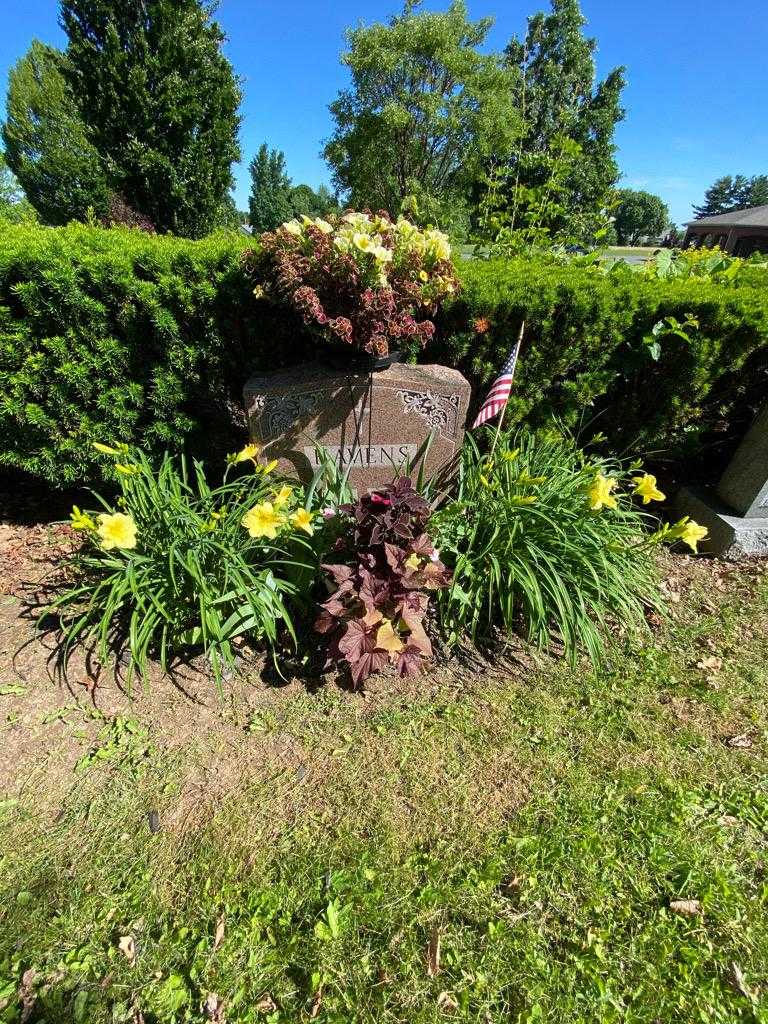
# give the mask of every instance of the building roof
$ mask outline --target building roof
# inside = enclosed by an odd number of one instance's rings
[[[750,208],[702,218],[688,222],[686,226],[693,227],[703,226],[722,227],[740,226],[745,227],[768,227],[768,204]]]

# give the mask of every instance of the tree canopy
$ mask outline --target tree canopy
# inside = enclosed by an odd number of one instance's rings
[[[212,16],[213,7],[205,7],[197,0],[61,0],[61,22],[69,40],[63,69],[111,189],[120,195],[130,207],[151,220],[158,230],[196,237],[206,234],[229,216],[232,163],[241,156],[238,143],[240,90],[230,64],[221,51],[224,35]]]
[[[476,176],[491,153],[503,157],[511,151],[519,124],[513,105],[514,71],[497,55],[479,53],[492,23],[490,18],[470,22],[464,0],[453,0],[446,12],[419,12],[420,0],[407,0],[402,12],[385,24],[362,25],[347,32],[348,48],[341,59],[351,72],[352,83],[330,106],[336,129],[323,151],[333,170],[334,183],[353,206],[367,206],[397,212],[405,199],[413,196],[421,207],[446,212],[464,205]]]
[[[636,245],[644,238],[656,238],[663,234],[669,223],[669,209],[661,198],[646,191],[626,188],[617,190],[616,195],[617,201],[614,224],[618,243],[622,245]]]
[[[52,225],[63,224],[73,219],[85,219],[90,208],[97,216],[105,215],[108,206],[109,190],[98,154],[89,139],[74,98],[63,72],[65,58],[59,51],[36,40],[30,49],[10,71],[6,105],[7,115],[2,131],[8,164],[16,176],[29,200],[45,222]]]

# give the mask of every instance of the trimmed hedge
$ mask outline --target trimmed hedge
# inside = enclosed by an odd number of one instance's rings
[[[0,229],[0,466],[16,467],[61,486],[98,477],[91,442],[123,440],[157,451],[167,447],[216,456],[241,444],[246,430],[241,405],[242,386],[251,371],[281,367],[308,357],[313,344],[296,320],[253,297],[253,284],[240,271],[240,254],[248,240],[225,234],[196,242],[126,230],[71,225],[57,230],[21,224]],[[768,384],[768,288],[735,287],[704,281],[656,281],[634,274],[603,274],[587,268],[520,261],[493,263],[462,263],[463,291],[441,317],[437,339],[420,358],[459,366],[474,384],[478,400],[500,366],[524,316],[529,328],[508,419],[544,423],[554,414],[571,424],[594,421],[589,430],[605,432],[616,450],[696,451],[708,430],[737,436]],[[699,318],[700,328],[689,341],[664,338],[660,362],[651,360],[641,340],[657,321],[670,314],[682,321],[688,312]],[[489,330],[477,334],[471,323],[487,317]]]
[[[555,415],[572,427],[588,427],[591,433],[606,433],[613,450],[678,457],[694,455],[717,438],[729,442],[736,440],[768,391],[768,288],[761,286],[734,287],[703,279],[655,280],[634,272],[607,274],[586,267],[547,265],[520,260],[504,262],[467,262],[462,268],[463,293],[441,319],[439,358],[459,367],[476,385],[476,401],[497,372],[517,334],[521,319],[527,320],[526,339],[508,412],[510,420],[543,425]],[[700,323],[686,341],[673,336],[662,339],[660,359],[654,362],[643,340],[656,323],[671,315],[681,322],[691,313]],[[472,323],[486,318],[491,328],[484,334],[471,329]]]
[[[242,384],[250,371],[280,365],[288,322],[264,309],[256,316],[252,288],[239,268],[240,238],[226,234],[196,242],[124,229],[103,230],[74,224],[60,229],[24,226],[0,231],[0,465],[16,467],[60,485],[99,477],[91,442],[120,440],[142,443],[150,450],[186,448],[193,452],[232,450],[243,438]]]

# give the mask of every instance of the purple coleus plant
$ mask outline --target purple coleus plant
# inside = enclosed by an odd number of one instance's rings
[[[401,675],[415,675],[421,670],[424,660],[432,655],[432,647],[424,626],[431,592],[450,585],[450,573],[439,559],[439,554],[425,530],[431,513],[430,505],[413,487],[410,478],[401,477],[388,487],[364,495],[355,503],[340,507],[344,529],[334,548],[341,564],[323,564],[333,591],[322,605],[314,629],[327,637],[328,665],[347,664],[355,685],[359,685],[370,675],[393,662]]]

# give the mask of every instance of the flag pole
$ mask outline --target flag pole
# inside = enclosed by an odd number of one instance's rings
[[[499,418],[496,430],[489,455],[489,459],[492,458],[498,441],[503,423],[504,417],[509,401],[507,400],[502,408]],[[526,323],[525,319],[522,320],[517,340],[518,356],[522,344]]]

